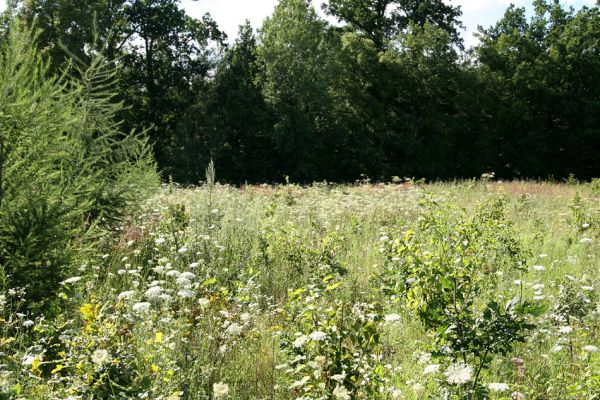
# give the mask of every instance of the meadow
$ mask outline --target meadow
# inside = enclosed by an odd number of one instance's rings
[[[597,184],[471,181],[431,184],[410,181],[394,184],[333,185],[329,184],[232,187],[216,183],[210,170],[205,184],[190,189],[167,184],[140,209],[94,238],[94,244],[79,253],[76,271],[53,295],[53,309],[42,314],[22,310],[27,294],[15,288],[0,298],[0,399],[593,399],[600,398],[600,264],[600,191]]]

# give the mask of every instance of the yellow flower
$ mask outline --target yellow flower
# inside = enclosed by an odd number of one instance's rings
[[[164,336],[165,335],[161,332],[157,332],[155,335],[155,343],[162,343]]]
[[[39,355],[34,358],[32,363],[31,366],[31,372],[34,374],[39,376],[41,373],[40,366],[42,365],[42,361],[40,356]]]

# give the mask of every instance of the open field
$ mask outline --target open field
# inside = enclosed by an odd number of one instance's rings
[[[56,294],[55,317],[17,314],[20,292],[12,291],[0,304],[8,318],[0,323],[0,399],[426,399],[600,399],[600,192],[589,184],[501,183],[473,181],[464,183],[423,185],[292,186],[251,186],[240,189],[212,184],[192,189],[165,187],[138,213],[115,230],[101,234],[93,248],[81,254],[77,270]]]

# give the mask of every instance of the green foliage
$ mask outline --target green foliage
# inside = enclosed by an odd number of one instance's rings
[[[410,229],[405,230],[398,239],[386,239],[385,246],[387,265],[383,273],[384,289],[416,313],[425,328],[434,334],[437,347],[433,355],[437,357],[476,365],[471,390],[474,396],[481,396],[478,378],[482,369],[489,366],[495,355],[507,355],[515,343],[524,341],[526,332],[533,327],[523,318],[529,307],[518,294],[504,306],[500,305],[495,294],[499,287],[498,276],[513,276],[524,269],[525,255],[505,214],[503,199],[497,199],[483,204],[469,217],[463,212],[456,218],[454,212],[440,205],[428,196],[424,202],[424,211],[419,218],[419,229],[415,231]],[[460,391],[461,382],[456,390],[464,396],[469,392]]]
[[[367,0],[332,0],[323,6],[328,13],[349,24],[349,28],[362,33],[372,40],[378,49],[386,48],[390,40],[404,32],[412,23],[422,27],[429,23],[441,28],[451,35],[455,43],[460,43],[459,33],[460,23],[458,19],[461,15],[460,7],[456,7],[439,0],[416,1],[412,0],[377,0],[373,1]]]
[[[266,20],[261,31],[262,46],[258,49],[258,61],[264,70],[262,77],[263,92],[267,104],[272,107],[276,116],[272,132],[272,138],[276,152],[280,154],[282,172],[288,174],[296,181],[318,180],[320,172],[328,170],[327,160],[322,157],[322,152],[334,145],[328,113],[332,106],[332,97],[328,90],[332,72],[328,55],[331,50],[324,31],[324,23],[317,15],[312,5],[307,5],[304,0],[283,0],[277,6],[272,17]]]
[[[377,400],[438,398],[461,399],[507,399],[515,397],[562,399],[594,396],[597,390],[600,315],[596,259],[600,254],[596,240],[566,242],[574,233],[568,221],[569,202],[580,187],[525,183],[437,184],[274,186],[234,188],[216,183],[208,172],[206,185],[186,190],[174,185],[158,193],[149,203],[94,243],[97,251],[80,258],[78,275],[66,279],[54,296],[61,313],[52,314],[23,311],[26,293],[12,289],[0,297],[0,396],[11,398],[150,398],[176,400],[295,398],[341,400],[364,398]],[[581,195],[580,204],[591,214],[599,208],[593,197]],[[540,218],[542,240],[532,238],[533,215]],[[532,193],[524,207],[521,192]],[[424,203],[422,189],[432,193]]]
[[[43,61],[33,45],[35,37],[24,25],[13,24],[8,41],[0,51],[0,88],[3,98],[0,108],[0,263],[2,269],[2,289],[24,287],[30,302],[39,302],[48,298],[68,273],[72,255],[76,247],[80,246],[89,230],[97,221],[118,218],[152,191],[157,185],[157,175],[144,138],[133,135],[123,135],[113,117],[121,106],[111,103],[113,95],[109,90],[113,73],[100,56],[84,71],[80,80],[48,76],[48,63]]]
[[[287,358],[286,363],[280,366],[285,372],[291,395],[309,399],[327,398],[330,393],[336,398],[343,399],[367,397],[374,398],[383,386],[384,368],[381,362],[382,356],[382,347],[380,339],[383,318],[380,305],[364,303],[350,303],[340,298],[342,282],[333,274],[327,276],[320,282],[290,293],[286,309],[290,316],[290,321],[297,331],[292,335],[282,336],[282,347]]]

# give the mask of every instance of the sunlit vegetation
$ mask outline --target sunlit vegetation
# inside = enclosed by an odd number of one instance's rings
[[[12,0],[0,18],[0,400],[207,399],[350,400],[354,399],[551,400],[600,398],[600,183],[599,176],[600,6],[566,9],[557,1],[535,0],[532,17],[511,5],[497,25],[480,29],[481,43],[465,50],[460,34],[460,9],[441,0],[331,0],[322,7],[341,24],[329,24],[304,0],[280,0],[257,34],[247,23],[231,46],[209,14],[198,20],[186,15],[178,0]]]
[[[599,304],[597,267],[600,254],[598,191],[591,185],[561,185],[475,181],[453,184],[421,185],[413,183],[386,185],[251,186],[238,189],[209,182],[192,190],[166,186],[136,213],[97,240],[94,252],[80,256],[78,271],[47,296],[60,311],[57,315],[40,315],[21,308],[29,295],[16,287],[2,297],[2,388],[7,398],[291,399],[326,399],[519,398],[584,399],[598,393]]]

